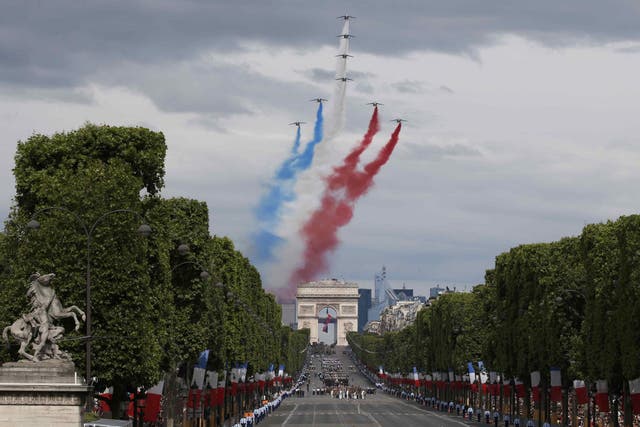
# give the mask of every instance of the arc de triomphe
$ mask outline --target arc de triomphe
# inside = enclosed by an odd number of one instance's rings
[[[336,324],[337,332],[337,346],[347,346],[346,333],[350,331],[356,331],[358,323],[358,284],[331,279],[304,283],[298,286],[296,299],[297,311],[297,323],[299,329],[310,328],[310,343],[318,342],[318,315],[324,308],[333,308],[337,314]]]

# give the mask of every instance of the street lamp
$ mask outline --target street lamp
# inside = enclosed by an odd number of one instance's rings
[[[91,378],[91,327],[92,323],[91,296],[91,246],[93,234],[96,228],[107,216],[117,213],[131,213],[137,216],[143,221],[136,231],[143,237],[148,237],[151,233],[152,229],[145,221],[141,214],[135,211],[127,209],[118,209],[109,211],[103,214],[93,223],[89,225],[76,213],[67,208],[58,206],[42,208],[34,213],[31,220],[27,224],[27,228],[35,230],[40,229],[40,223],[36,220],[36,216],[46,211],[53,210],[58,210],[71,214],[81,226],[85,234],[86,240],[86,339],[86,357],[85,362],[86,378],[87,384],[90,384]]]

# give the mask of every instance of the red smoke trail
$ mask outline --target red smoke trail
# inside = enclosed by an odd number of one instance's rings
[[[359,145],[348,154],[343,161],[342,165],[335,167],[333,173],[325,180],[329,191],[335,191],[341,188],[345,188],[348,184],[348,180],[354,172],[360,157],[360,156],[371,143],[379,130],[378,107],[375,106],[367,131]]]
[[[319,274],[328,270],[328,262],[327,255],[337,247],[339,243],[337,233],[340,228],[348,224],[353,216],[353,210],[358,199],[364,195],[372,186],[374,177],[389,159],[398,141],[401,128],[401,122],[397,125],[390,139],[378,154],[376,158],[365,166],[363,172],[355,169],[360,155],[370,143],[378,129],[377,110],[374,110],[374,114],[370,123],[369,129],[360,145],[353,150],[345,159],[342,165],[334,169],[333,173],[325,179],[327,186],[320,205],[300,231],[305,241],[304,260],[302,265],[291,274],[288,288],[291,293],[295,293],[295,287],[300,283],[312,280]],[[342,194],[337,190],[345,190]]]

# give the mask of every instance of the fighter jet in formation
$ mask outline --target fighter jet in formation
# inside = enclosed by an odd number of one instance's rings
[[[379,105],[384,105],[383,103],[377,102],[373,101],[375,102],[371,102],[366,105],[371,105],[375,107],[377,107]]]
[[[343,15],[336,18],[337,19],[342,19],[346,21],[347,20],[352,19],[356,19],[356,17],[355,16],[347,15]]]
[[[306,124],[306,122],[298,121],[296,121],[289,124],[290,125],[294,125],[298,127],[299,128],[301,124]]]
[[[340,80],[344,82],[348,81],[352,81],[353,79],[346,77],[338,77],[340,78],[336,78],[336,80]]]
[[[354,56],[347,54],[339,54],[335,56],[338,57],[343,57],[341,58],[346,59],[348,57],[354,58],[352,57]]]
[[[315,99],[311,99],[310,102],[313,102],[314,101],[318,103],[322,103],[323,101],[327,101],[327,99],[323,98],[313,98]]]
[[[398,123],[399,125],[402,122],[407,122],[407,120],[400,118],[395,118],[397,119],[393,119],[389,121],[394,121]]]
[[[336,36],[337,37],[341,37],[346,39],[353,38],[356,36],[349,34],[341,34]]]

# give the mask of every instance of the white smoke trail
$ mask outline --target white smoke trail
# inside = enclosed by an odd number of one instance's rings
[[[291,273],[301,261],[302,257],[303,244],[298,234],[300,228],[311,214],[320,204],[320,198],[324,189],[324,182],[322,178],[328,175],[343,150],[337,150],[334,140],[344,128],[346,117],[345,100],[348,81],[336,80],[334,86],[332,98],[326,111],[330,111],[325,120],[325,127],[323,141],[316,146],[313,164],[309,169],[300,175],[295,187],[296,199],[284,206],[282,218],[277,234],[284,239],[286,243],[276,250],[276,262],[267,267],[265,282],[268,287],[275,288],[285,287]],[[335,77],[337,79],[347,77],[347,57],[337,55]],[[350,38],[344,37],[339,37],[338,55],[349,55]],[[340,35],[348,35],[350,30],[349,20],[345,20]]]

